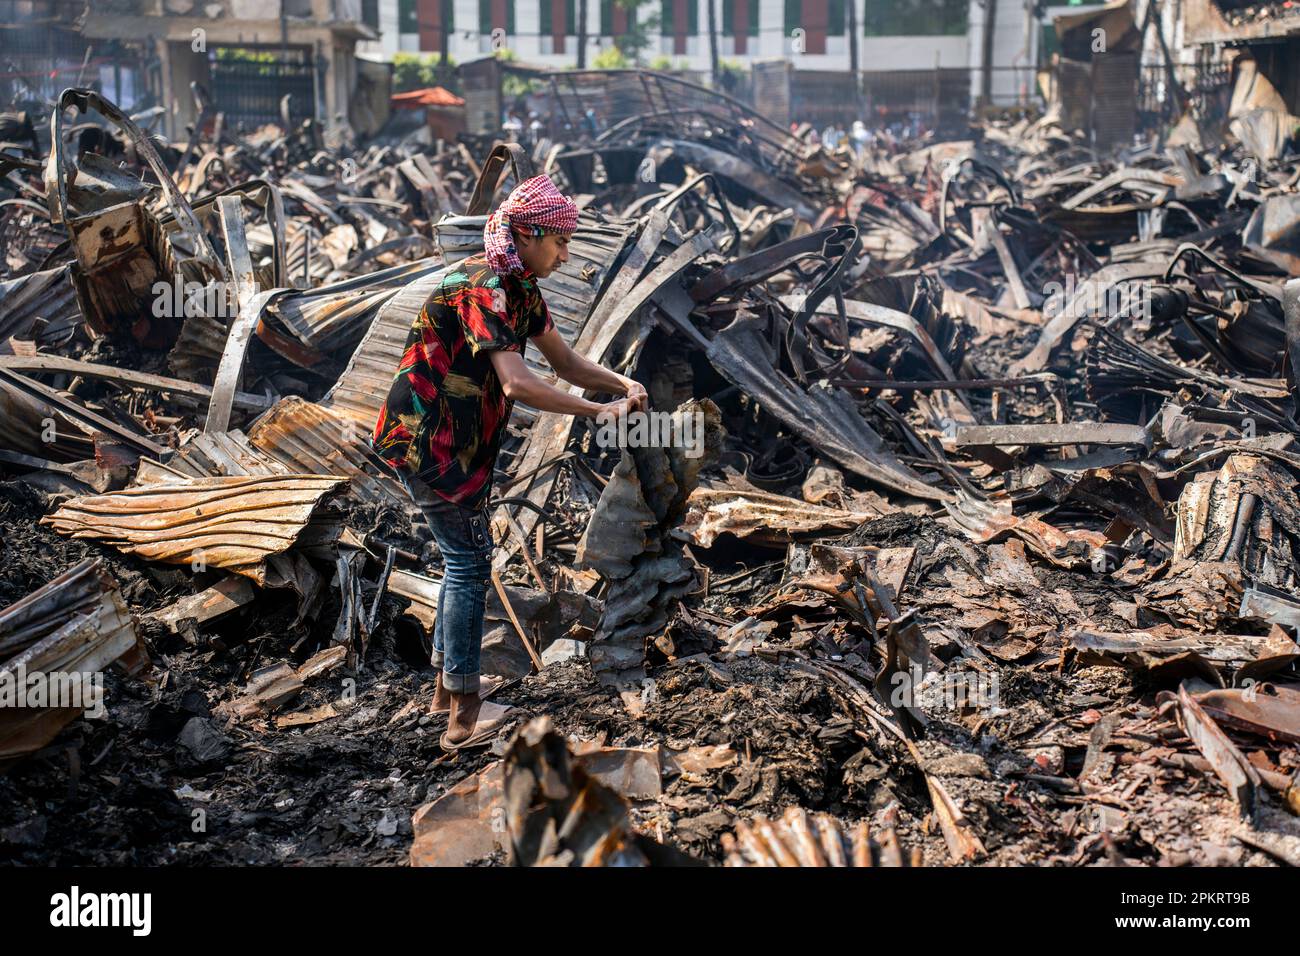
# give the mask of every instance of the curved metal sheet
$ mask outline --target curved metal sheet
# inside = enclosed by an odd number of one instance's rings
[[[196,567],[221,567],[264,584],[267,559],[292,547],[322,499],[348,479],[311,475],[205,478],[182,484],[150,485],[109,494],[74,498],[40,521],[63,535],[100,541],[150,560]]]

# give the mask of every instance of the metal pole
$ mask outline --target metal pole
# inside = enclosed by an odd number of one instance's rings
[[[577,39],[578,47],[577,68],[581,70],[586,68],[587,24],[587,13],[588,7],[587,0],[578,0],[577,22]],[[542,0],[542,2],[549,2],[549,0]]]
[[[708,29],[709,33],[712,87],[716,89],[720,89],[720,69],[716,20],[715,0],[707,0]]]
[[[983,108],[987,108],[991,105],[992,93],[994,34],[997,4],[998,0],[983,0],[985,18],[983,26],[982,39],[983,62],[982,67],[980,104]]]
[[[846,0],[847,30],[849,34],[849,45],[850,67],[852,78],[854,94],[854,101],[853,105],[855,118],[862,118],[861,101],[859,42],[856,12],[857,0]]]
[[[445,88],[450,89],[451,70],[449,60],[449,37],[452,18],[452,6],[453,0],[437,0],[439,7],[439,45],[440,61],[439,66],[440,84]]]

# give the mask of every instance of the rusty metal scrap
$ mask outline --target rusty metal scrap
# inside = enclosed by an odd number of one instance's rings
[[[338,475],[350,478],[349,493],[365,500],[386,499],[396,507],[405,507],[409,496],[371,449],[355,422],[319,405],[291,396],[283,400],[256,421],[248,436],[250,443],[289,470],[301,474]]]
[[[185,484],[151,485],[107,495],[73,498],[41,521],[68,536],[101,540],[127,552],[167,563],[220,567],[248,577],[260,585],[266,581],[266,559],[291,548],[323,498],[338,489],[347,479],[305,475],[256,477],[225,477],[196,479]]]
[[[57,735],[61,728],[93,706],[91,676],[119,660],[136,671],[147,661],[137,635],[135,623],[113,579],[98,560],[87,559],[28,596],[0,610],[0,677],[8,698],[0,711],[0,765],[40,749]],[[68,678],[79,678],[85,706],[60,705],[52,688],[46,703],[22,704],[13,695],[28,693],[28,680],[35,677],[66,683]]]
[[[137,727],[161,734],[184,712],[184,770],[231,750],[197,698],[220,699],[267,776],[288,793],[324,747],[349,788],[375,768],[351,756],[399,747],[422,771],[389,778],[381,811],[368,784],[323,805],[371,806],[376,823],[330,812],[308,831],[276,830],[299,860],[375,852],[414,864],[635,865],[708,861],[734,866],[1268,862],[1295,854],[1258,830],[1223,848],[1213,836],[1295,803],[1300,546],[1299,161],[1250,57],[1239,58],[1232,115],[1207,122],[1212,93],[1183,91],[1171,65],[1165,77],[1185,121],[1157,145],[1132,145],[1128,71],[1148,30],[1118,4],[1056,19],[1064,52],[1047,76],[1047,115],[980,115],[954,139],[935,129],[905,140],[883,126],[850,147],[684,79],[653,70],[552,71],[486,58],[463,69],[472,126],[495,124],[502,73],[531,85],[530,103],[553,113],[529,148],[483,128],[454,141],[396,134],[357,140],[283,108],[279,122],[242,130],[196,85],[194,124],[175,145],[92,90],[67,90],[54,106],[51,147],[19,116],[0,182],[0,588],[25,596],[29,563],[56,581],[0,614],[0,669],[39,648],[71,656],[79,634],[98,657],[136,661],[134,628],[179,650],[147,706],[115,729],[114,775],[167,774],[166,755],[136,761]],[[491,764],[440,756],[428,655],[441,595],[441,556],[401,483],[368,441],[414,318],[450,268],[482,249],[482,228],[500,192],[543,171],[581,208],[567,263],[540,283],[560,334],[580,356],[642,383],[652,410],[704,417],[703,452],[606,442],[590,421],[518,407],[493,476],[494,554],[481,665],[505,702],[550,715],[493,744]],[[0,759],[46,746],[62,722],[0,740]],[[1092,57],[1084,40],[1096,23],[1116,29],[1114,58]],[[173,833],[168,861],[193,859],[192,841]],[[360,707],[325,676],[345,667]],[[524,361],[548,381],[555,375],[534,347]],[[593,402],[618,398],[556,381]]]
[[[682,854],[633,831],[624,799],[589,773],[571,753],[565,740],[556,732],[548,718],[540,717],[520,729],[507,751],[503,763],[504,824],[508,834],[510,861],[517,866],[638,866],[688,862]]]
[[[626,800],[648,800],[658,795],[660,760],[657,749],[604,748],[583,740],[571,745],[557,734],[547,717],[539,717],[518,729],[505,750],[505,756],[416,811],[411,823],[415,834],[409,857],[412,866],[466,865],[504,850],[513,866],[638,866],[692,863],[688,857],[633,830]]]
[[[1228,666],[1257,675],[1284,669],[1300,657],[1300,647],[1280,630],[1265,636],[1197,633],[1166,626],[1148,631],[1106,632],[1076,631],[1069,636],[1070,645],[1088,661],[1126,666],[1152,673],[1158,670],[1166,674],[1173,673],[1178,659],[1197,658],[1201,666],[1198,673],[1214,675],[1214,668]]]
[[[702,422],[697,447],[693,452],[683,447],[626,447],[614,474],[604,489],[576,554],[578,566],[595,569],[610,585],[604,599],[604,610],[590,650],[593,670],[603,682],[618,685],[633,684],[644,677],[645,638],[662,630],[680,599],[691,587],[696,576],[678,541],[667,534],[681,519],[698,481],[699,470],[716,456],[723,437],[717,407],[708,401],[683,405],[673,413],[680,418],[695,416]]]
[[[700,487],[693,492],[688,500],[690,506],[681,526],[692,542],[708,548],[719,534],[728,533],[740,538],[752,538],[770,544],[853,529],[869,518],[870,514],[822,506],[754,489],[744,490],[716,487]]]
[[[1261,786],[1260,776],[1253,766],[1184,686],[1179,687],[1177,699],[1179,718],[1186,732],[1219,777],[1237,805],[1243,818],[1250,819],[1256,811],[1257,793]]]
[[[906,855],[892,820],[875,831],[865,819],[847,831],[839,821],[827,814],[809,814],[801,807],[790,807],[780,818],[775,820],[760,816],[748,821],[738,821],[734,833],[724,835],[722,842],[727,856],[725,865],[732,867],[894,867],[923,865],[918,847]]]

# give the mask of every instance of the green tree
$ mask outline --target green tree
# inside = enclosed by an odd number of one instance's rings
[[[617,46],[611,46],[604,49],[593,58],[592,65],[594,69],[623,69],[629,67],[631,63],[623,51]]]
[[[625,32],[613,35],[615,45],[626,57],[629,65],[642,63],[642,54],[654,41],[660,26],[660,16],[658,11],[643,19],[638,15],[642,7],[651,6],[658,10],[660,0],[602,0],[602,25],[612,24],[612,9],[616,5],[627,12],[627,28]]]
[[[440,55],[399,52],[393,55],[393,92],[401,92],[440,85],[439,74]],[[455,60],[449,57],[448,63],[451,68],[448,73],[451,92],[459,93],[459,84],[454,70]]]
[[[537,91],[543,84],[537,81],[529,79],[512,72],[504,72],[501,87],[503,96],[513,99]],[[513,49],[506,47],[501,47],[494,51],[494,57],[504,63],[515,61],[519,58]]]

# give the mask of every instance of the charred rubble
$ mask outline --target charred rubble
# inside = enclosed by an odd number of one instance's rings
[[[1300,615],[1300,388],[1300,157],[1254,155],[1230,136],[1218,150],[1150,146],[1099,156],[1048,118],[982,121],[966,139],[834,153],[706,90],[674,109],[637,109],[577,145],[329,143],[311,123],[239,133],[204,121],[187,144],[165,144],[91,90],[67,90],[42,129],[2,153],[0,315],[0,678],[46,671],[102,672],[103,709],[0,707],[0,859],[18,863],[322,863],[592,865],[1294,864],[1300,861],[1300,682],[1295,673]],[[542,285],[561,332],[579,353],[642,380],[656,409],[703,420],[698,457],[661,447],[608,447],[587,423],[518,408],[495,482],[496,557],[483,656],[516,720],[487,752],[442,754],[427,657],[441,565],[427,529],[367,438],[411,321],[444,269],[476,251],[492,200],[516,180],[545,170],[582,208],[570,262]]]

